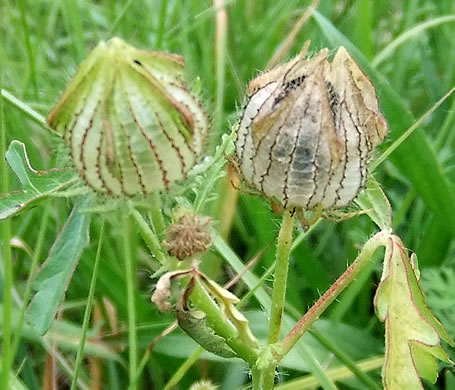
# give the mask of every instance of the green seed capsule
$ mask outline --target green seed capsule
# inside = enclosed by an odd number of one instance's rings
[[[188,89],[183,78],[184,62],[182,56],[139,50],[129,45],[117,37],[107,42],[100,42],[83,63],[47,119],[50,126],[62,134],[70,150],[72,160],[84,181],[96,191],[109,194],[130,196],[140,193],[146,194],[156,190],[167,189],[172,182],[184,178],[199,156],[208,127],[206,116],[201,106]]]
[[[328,49],[322,50],[311,59],[304,59],[304,52],[293,60],[259,76],[250,83],[248,100],[237,133],[236,152],[239,169],[247,183],[257,189],[265,195],[278,201],[285,207],[299,207],[309,211],[319,207],[329,209],[348,205],[365,185],[367,174],[367,166],[375,146],[382,142],[387,133],[387,125],[379,110],[375,89],[370,81],[342,46],[330,63],[328,59]]]

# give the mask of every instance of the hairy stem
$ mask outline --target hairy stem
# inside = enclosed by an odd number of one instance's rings
[[[269,324],[268,343],[273,344],[278,343],[280,336],[281,326],[284,306],[287,282],[290,255],[292,240],[292,236],[294,224],[294,210],[285,210],[278,238],[276,254],[275,271],[273,287],[271,312]],[[264,372],[264,389],[272,389],[274,384],[275,366],[267,368],[267,372]]]
[[[356,277],[365,267],[378,247],[385,244],[385,241],[389,234],[384,231],[378,233],[367,241],[357,258],[348,268],[326,292],[306,313],[282,341],[281,359],[287,354],[313,323],[341,293]]]

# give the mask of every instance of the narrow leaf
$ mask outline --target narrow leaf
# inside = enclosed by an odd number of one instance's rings
[[[26,317],[28,323],[34,327],[40,334],[44,334],[48,329],[56,313],[83,250],[89,243],[90,214],[79,212],[88,206],[88,200],[83,200],[74,206],[73,210],[56,240],[51,249],[49,255],[35,281],[34,286],[36,293],[29,306]]]
[[[376,180],[370,176],[367,183],[366,189],[360,194],[356,200],[356,203],[364,210],[365,210],[373,222],[382,230],[388,229],[392,227],[392,212],[390,203]]]

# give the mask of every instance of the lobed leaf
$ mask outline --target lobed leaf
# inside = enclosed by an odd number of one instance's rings
[[[448,356],[441,346],[441,339],[453,344],[446,331],[426,306],[423,294],[418,284],[413,261],[408,256],[400,239],[395,236],[389,236],[386,248],[383,274],[374,299],[376,312],[381,321],[385,321],[386,333],[386,346],[385,363],[383,369],[383,380],[385,389],[393,390],[397,389],[406,390],[424,389],[420,377],[435,383],[438,375],[437,359],[448,362]]]
[[[32,168],[28,158],[25,146],[22,142],[15,140],[11,143],[5,155],[7,161],[23,186],[23,190],[8,193],[0,196],[0,220],[13,216],[28,206],[44,198],[53,194],[74,182],[75,178],[75,173],[71,170],[66,169],[45,171],[38,171]]]

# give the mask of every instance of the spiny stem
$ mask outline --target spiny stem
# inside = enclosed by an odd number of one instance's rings
[[[87,305],[85,309],[83,320],[82,329],[82,333],[76,358],[75,369],[71,385],[71,390],[75,390],[76,388],[78,375],[82,361],[84,349],[92,307],[96,284],[98,271],[99,267],[102,243],[104,234],[104,221],[103,219],[101,226],[99,237],[97,250],[90,285],[89,292],[87,300]]]
[[[389,233],[383,231],[378,233],[367,241],[362,250],[354,262],[348,268],[326,292],[306,313],[282,341],[281,358],[285,356],[309,328],[313,323],[339,295],[356,277],[364,268],[371,259],[373,254],[379,246],[384,245]]]

